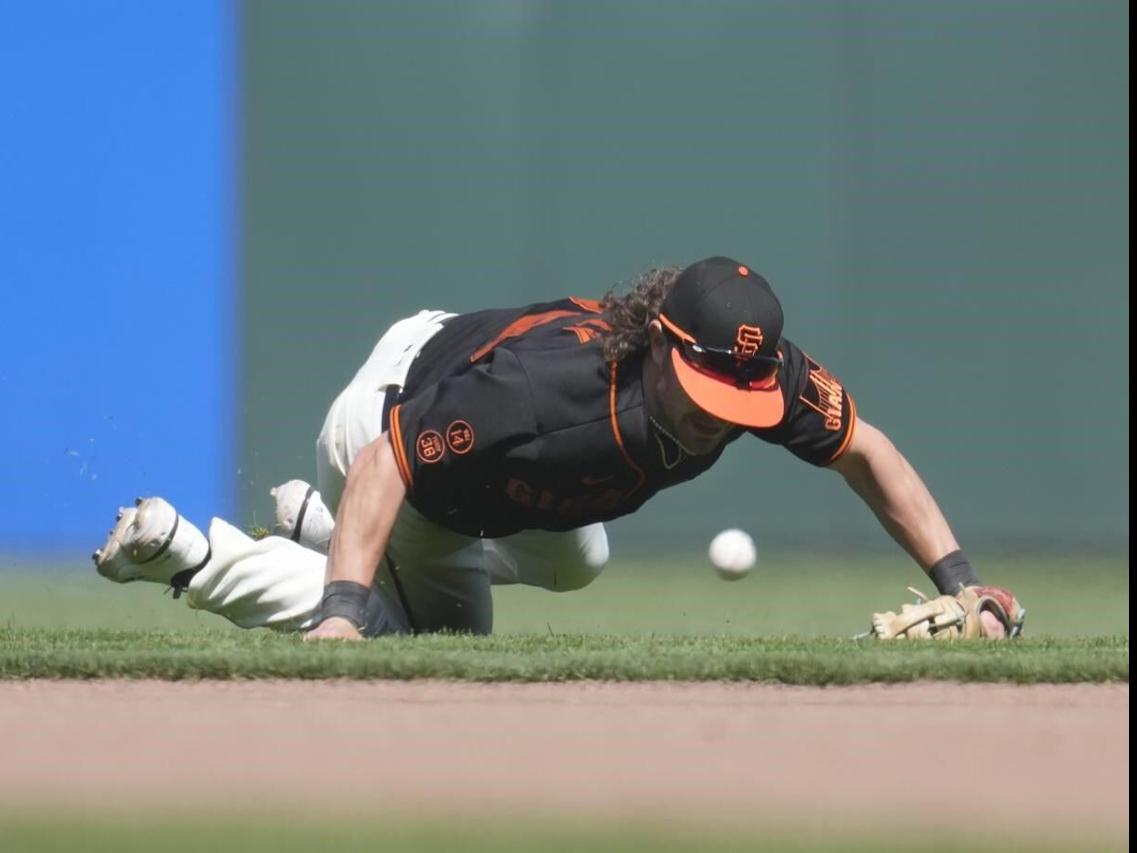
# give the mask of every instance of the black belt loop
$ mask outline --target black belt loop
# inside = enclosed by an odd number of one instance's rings
[[[396,385],[389,385],[386,389],[382,410],[381,420],[382,428],[384,432],[389,430],[389,418],[391,410],[397,402],[402,389]]]

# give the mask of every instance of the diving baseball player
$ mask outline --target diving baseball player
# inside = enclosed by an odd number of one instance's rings
[[[680,269],[653,269],[626,295],[609,294],[600,302],[578,298],[460,315],[428,310],[393,325],[330,409],[317,442],[317,491],[295,481],[276,490],[279,535],[256,540],[217,518],[205,536],[159,497],[123,510],[105,545],[94,554],[98,572],[113,581],[152,580],[184,593],[190,606],[217,613],[242,626],[308,630],[308,637],[356,639],[377,634],[447,630],[489,633],[493,625],[492,583],[521,583],[562,591],[584,587],[601,572],[609,556],[604,522],[637,510],[657,492],[695,477],[714,465],[728,444],[749,435],[783,447],[805,462],[838,471],[945,596],[981,586],[933,498],[914,470],[883,433],[861,420],[843,383],[783,335],[783,310],[765,279],[738,261],[716,256]],[[1021,617],[991,608],[979,623],[995,636],[1017,632]]]

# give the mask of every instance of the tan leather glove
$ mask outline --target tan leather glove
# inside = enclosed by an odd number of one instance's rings
[[[870,635],[881,639],[916,638],[924,639],[931,638],[938,639],[994,637],[1000,635],[991,632],[984,622],[983,614],[991,614],[1003,629],[1001,636],[1012,638],[1021,633],[1026,613],[1010,591],[1000,587],[971,586],[962,588],[957,595],[941,595],[931,599],[913,587],[908,589],[918,597],[917,603],[902,605],[899,613],[891,611],[873,614]]]

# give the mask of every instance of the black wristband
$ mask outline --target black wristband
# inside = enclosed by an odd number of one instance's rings
[[[937,562],[929,569],[928,573],[940,594],[954,595],[958,593],[962,587],[979,585],[980,581],[974,570],[960,549],[948,554]]]
[[[366,624],[366,616],[367,602],[370,595],[370,587],[351,581],[332,581],[325,586],[320,609],[320,622],[332,617],[345,618],[362,631]]]

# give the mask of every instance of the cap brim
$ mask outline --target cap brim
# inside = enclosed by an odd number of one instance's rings
[[[776,381],[771,387],[758,390],[740,389],[729,382],[718,379],[693,367],[681,357],[679,350],[675,347],[672,351],[672,362],[680,385],[694,403],[707,412],[723,421],[743,426],[762,428],[775,426],[782,420],[785,410],[783,390]]]

